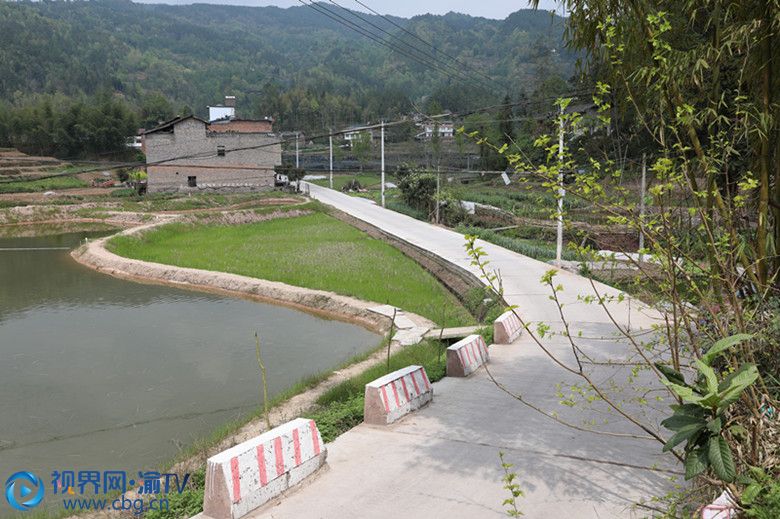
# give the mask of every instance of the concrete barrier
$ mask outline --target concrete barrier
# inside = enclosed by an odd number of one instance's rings
[[[365,386],[364,421],[371,424],[386,425],[394,422],[411,412],[424,406],[433,399],[433,390],[424,368],[420,366],[408,366],[371,382]]]
[[[523,327],[518,317],[510,310],[504,313],[494,321],[494,338],[493,342],[497,344],[508,344],[514,342],[522,333]]]
[[[204,500],[204,515],[216,519],[238,519],[295,485],[324,465],[327,452],[316,424],[311,420],[299,418],[271,430],[209,458],[207,464]]]
[[[489,358],[489,354],[488,349],[482,336],[474,334],[467,337],[459,341],[447,348],[447,376],[460,377],[466,377],[476,370],[482,365],[488,362]]]

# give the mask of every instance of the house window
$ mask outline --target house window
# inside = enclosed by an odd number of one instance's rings
[[[188,180],[187,181],[188,187],[197,187],[197,183],[196,176],[188,176]]]
[[[223,145],[218,145],[217,148],[217,155],[221,157],[224,157],[226,152],[225,151],[225,146]]]

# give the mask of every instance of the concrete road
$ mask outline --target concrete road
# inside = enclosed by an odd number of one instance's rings
[[[646,517],[652,512],[634,506],[635,502],[668,492],[670,475],[680,474],[655,441],[630,437],[644,434],[595,401],[590,408],[561,406],[558,391],[568,394],[568,388],[579,380],[556,365],[526,333],[514,344],[492,346],[490,373],[510,391],[578,426],[595,418],[599,429],[614,433],[610,437],[567,427],[533,410],[497,388],[483,368],[467,379],[446,378],[434,385],[434,403],[389,427],[359,425],[329,445],[328,467],[309,482],[253,513],[255,517],[292,518],[395,518],[402,517],[451,518],[505,517],[502,501],[509,495],[503,488],[499,451],[513,464],[525,496],[517,502],[527,518],[571,518]],[[611,396],[652,424],[666,411],[666,403],[638,407],[634,400],[646,397],[650,378],[640,375],[627,384],[629,372],[625,366],[605,366],[601,362],[636,358],[633,349],[621,338],[606,311],[579,301],[577,296],[595,293],[589,280],[562,270],[556,279],[563,285],[564,311],[574,336],[583,333],[577,344],[594,363],[586,367],[592,377],[605,385],[616,384]],[[310,184],[311,196],[473,272],[462,235],[381,208],[369,202]],[[561,329],[560,312],[538,280],[551,266],[487,243],[482,243],[493,268],[501,270],[506,299],[528,320],[544,322]],[[635,332],[656,323],[659,315],[637,303],[626,301],[609,305],[618,324]],[[545,338],[543,345],[563,363],[575,364],[571,345],[563,336]],[[595,287],[600,294],[618,295],[615,289],[597,283]]]

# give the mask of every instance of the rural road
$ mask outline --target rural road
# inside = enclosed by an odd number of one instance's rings
[[[529,408],[497,388],[482,369],[466,379],[446,378],[436,384],[433,404],[386,428],[361,424],[329,445],[328,467],[302,487],[254,512],[253,517],[294,518],[395,518],[402,517],[453,518],[506,517],[502,503],[509,494],[503,488],[499,452],[504,452],[508,462],[513,464],[524,495],[517,503],[527,518],[586,518],[641,517],[651,514],[647,508],[633,508],[635,502],[668,492],[670,475],[678,473],[655,441],[623,436],[607,436],[569,428]],[[556,384],[563,383],[564,392],[579,379],[560,368],[525,334],[513,344],[492,346],[490,369],[496,379],[537,406],[576,424],[595,417],[600,429],[619,434],[642,434],[637,428],[614,416],[598,403],[591,409],[561,406]],[[618,335],[608,315],[599,307],[578,302],[577,295],[594,294],[589,280],[562,270],[556,278],[563,287],[564,310],[574,335],[583,332],[579,347],[597,363],[586,367],[596,381],[625,385],[629,371],[625,366],[604,366],[597,361],[631,359],[633,351]],[[312,197],[435,254],[476,274],[465,251],[463,235],[378,207],[367,201],[308,183]],[[491,244],[482,243],[493,268],[501,271],[507,301],[528,321],[544,322],[560,330],[560,313],[539,280],[551,266]],[[635,331],[649,328],[659,317],[635,301],[611,304],[616,322]],[[544,345],[565,363],[574,364],[571,346],[561,335],[543,339]],[[616,389],[615,397],[625,399],[625,409],[635,409],[642,376],[628,389]],[[655,423],[668,404],[658,403],[658,409],[642,408],[649,422]],[[602,294],[617,294],[616,290],[599,284],[595,285]]]

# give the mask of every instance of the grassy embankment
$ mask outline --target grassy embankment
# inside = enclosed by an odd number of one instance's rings
[[[307,216],[279,219],[237,226],[171,224],[138,237],[116,237],[109,242],[109,249],[120,255],[137,259],[186,267],[226,272],[287,283],[292,285],[329,291],[370,301],[390,304],[421,315],[446,326],[473,324],[474,320],[460,302],[423,268],[390,245],[319,211]]]

